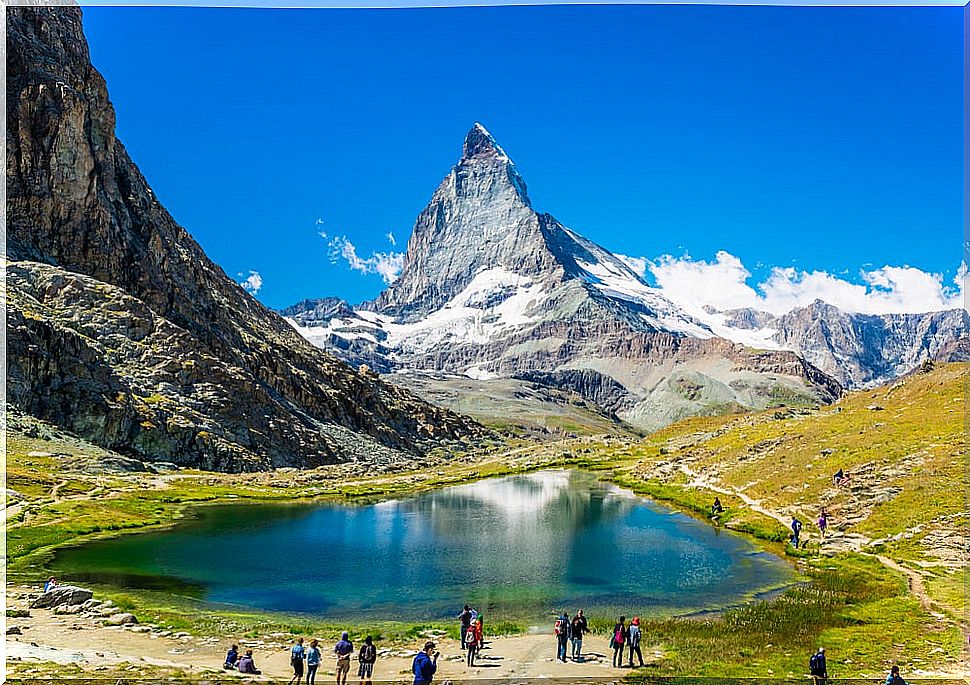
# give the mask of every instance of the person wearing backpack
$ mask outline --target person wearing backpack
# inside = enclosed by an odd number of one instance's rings
[[[824,647],[819,647],[817,652],[810,657],[809,664],[810,673],[813,677],[814,685],[824,685],[828,679],[825,652]]]
[[[640,621],[638,616],[634,616],[628,629],[629,643],[629,656],[628,667],[633,668],[633,658],[635,652],[638,657],[640,668],[645,666],[640,646],[641,638]]]
[[[800,533],[802,529],[803,524],[798,518],[793,516],[791,524],[791,528],[793,532],[791,539],[791,544],[797,549],[800,543]]]
[[[296,642],[290,650],[290,662],[294,674],[289,681],[289,685],[299,684],[303,677],[304,670],[305,650],[303,643],[303,638],[298,638]]]
[[[624,647],[627,641],[628,635],[628,631],[625,622],[625,616],[621,616],[617,624],[614,626],[610,644],[613,650],[613,667],[620,668],[622,666]]]
[[[906,681],[900,676],[900,670],[898,665],[893,665],[890,674],[886,677],[885,685],[908,685]]]
[[[568,615],[564,610],[557,618],[554,626],[554,630],[557,640],[557,660],[566,663],[567,643],[569,638],[570,628],[570,623]]]
[[[588,631],[588,624],[587,620],[583,614],[583,609],[578,610],[571,623],[570,628],[570,636],[572,644],[572,659],[575,661],[580,661],[581,657],[582,643],[584,634]]]
[[[360,681],[360,685],[371,685],[371,681],[373,674],[373,670],[377,655],[376,647],[373,643],[373,639],[369,634],[365,639],[359,651],[358,656],[359,665],[358,674]]]
[[[464,642],[464,647],[467,652],[466,660],[467,666],[474,667],[474,660],[479,647],[479,624],[477,620],[469,626],[465,633]]]

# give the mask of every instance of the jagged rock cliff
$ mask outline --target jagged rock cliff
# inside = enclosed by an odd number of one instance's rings
[[[8,400],[17,407],[65,427],[98,444],[138,456],[215,469],[238,470],[283,465],[310,465],[355,458],[394,458],[420,452],[444,441],[475,438],[483,429],[466,418],[422,402],[409,393],[353,369],[303,340],[281,317],[261,305],[224,274],[157,201],[147,183],[114,134],[114,114],[103,79],[90,62],[78,7],[30,8],[7,9],[7,246],[10,271],[8,285]]]
[[[507,154],[479,123],[466,135],[460,160],[440,184],[426,209],[417,218],[406,252],[400,277],[376,299],[356,308],[331,300],[304,302],[284,312],[308,339],[356,364],[365,363],[378,370],[419,369],[465,374],[477,379],[523,377],[577,391],[639,427],[654,428],[687,415],[788,402],[812,403],[836,398],[841,391],[839,384],[789,351],[755,351],[716,337],[708,325],[691,316],[642,280],[623,260],[564,226],[553,217],[533,210],[524,182]]]
[[[924,360],[935,358],[958,346],[958,341],[970,334],[970,313],[961,309],[915,314],[894,314],[874,315],[845,312],[820,300],[780,316],[749,309],[727,311],[727,325],[743,330],[761,330],[772,333],[768,339],[782,348],[794,350],[816,366],[839,380],[846,388],[865,387],[885,382],[910,371]]]

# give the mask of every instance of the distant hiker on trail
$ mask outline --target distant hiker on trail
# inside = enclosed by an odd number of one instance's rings
[[[351,655],[354,649],[352,643],[349,639],[349,633],[345,631],[342,634],[341,640],[337,642],[334,648],[334,652],[336,655],[336,681],[337,685],[345,685],[348,677],[350,666]]]
[[[622,665],[624,648],[628,635],[627,627],[625,623],[625,616],[621,616],[617,624],[614,626],[611,638],[610,645],[613,650],[613,658],[612,663],[613,667],[620,668]]]
[[[901,677],[898,665],[893,665],[890,674],[886,677],[885,685],[908,685],[906,681]]]
[[[557,641],[557,660],[566,663],[567,643],[569,638],[570,628],[570,623],[568,615],[565,611],[562,611],[555,621],[554,627],[554,631]]]
[[[793,533],[790,540],[792,545],[797,549],[799,546],[800,539],[800,534],[803,524],[797,517],[793,516],[791,524],[791,528]]]
[[[319,644],[318,640],[314,639],[310,641],[310,646],[306,653],[306,660],[307,668],[306,681],[307,685],[315,685],[315,676],[321,662],[322,658],[321,652],[318,646]]]
[[[809,664],[810,672],[813,678],[814,685],[824,685],[828,679],[824,647],[819,647],[817,652],[810,657]]]
[[[369,635],[365,637],[364,643],[361,647],[358,654],[359,665],[358,674],[360,681],[360,685],[370,685],[373,677],[373,671],[377,656],[377,650],[373,642],[373,637]]]
[[[460,640],[464,645],[465,639],[465,634],[472,621],[472,611],[470,605],[465,604],[463,610],[457,617],[460,621]]]
[[[56,587],[57,587],[57,581],[55,577],[51,576],[45,583],[44,588],[44,593],[48,592]]]
[[[570,626],[570,636],[572,644],[572,659],[579,662],[581,659],[583,637],[585,633],[589,632],[588,623],[585,617],[582,608],[576,612]]]
[[[479,622],[476,620],[473,624],[469,626],[465,633],[463,645],[466,650],[466,662],[469,667],[474,666],[474,660],[480,645],[479,638]]]
[[[238,647],[236,644],[232,644],[226,655],[224,665],[224,669],[229,670],[234,670],[239,659]]]
[[[296,642],[290,650],[290,664],[293,670],[294,674],[289,681],[289,685],[293,685],[295,683],[299,684],[302,679],[304,671],[305,649],[303,645],[303,638],[298,638]]]
[[[439,656],[439,652],[435,651],[435,643],[429,641],[424,646],[423,650],[416,655],[412,663],[412,671],[414,675],[414,680],[413,685],[430,685],[437,668],[436,663]]]
[[[629,641],[629,658],[628,663],[629,667],[633,668],[633,660],[634,652],[638,657],[639,663],[639,667],[645,667],[640,646],[641,638],[641,633],[639,625],[640,621],[638,616],[634,616],[628,629]]]
[[[255,667],[252,649],[247,649],[245,655],[239,658],[237,670],[241,673],[245,673],[257,675],[261,675],[261,671]]]
[[[711,508],[712,517],[716,517],[725,511],[719,499],[719,497],[715,497],[714,503]]]
[[[824,538],[827,528],[828,516],[824,508],[823,508],[820,513],[817,523],[821,536]]]
[[[841,467],[833,476],[833,484],[837,487],[843,484],[846,479],[846,477],[843,469]]]

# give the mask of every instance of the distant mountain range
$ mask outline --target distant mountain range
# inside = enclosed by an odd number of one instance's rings
[[[441,183],[414,225],[399,278],[374,300],[354,306],[335,298],[304,301],[280,311],[306,338],[353,364],[387,374],[442,373],[482,380],[516,378],[578,393],[641,429],[652,429],[689,415],[786,404],[811,404],[833,400],[847,388],[885,380],[904,372],[966,334],[968,317],[964,311],[879,317],[846,314],[820,303],[778,318],[752,309],[691,315],[645,281],[622,259],[531,206],[526,185],[509,157],[482,125],[475,124],[465,138],[461,158]]]
[[[476,440],[487,432],[469,419],[427,403],[370,373],[358,371],[305,341],[280,316],[261,305],[213,263],[161,205],[115,135],[115,117],[102,76],[91,65],[78,7],[14,7],[7,9],[7,398],[12,407],[60,426],[99,445],[143,459],[228,471],[254,470],[278,466],[311,466],[348,460],[406,462],[438,445]]]

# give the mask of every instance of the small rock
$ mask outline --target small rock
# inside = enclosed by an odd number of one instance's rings
[[[107,618],[107,622],[111,625],[134,625],[138,623],[137,619],[132,613],[116,613]]]
[[[21,635],[22,633],[21,629],[16,626],[11,626],[7,628],[6,633],[8,635]]]

